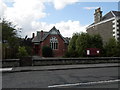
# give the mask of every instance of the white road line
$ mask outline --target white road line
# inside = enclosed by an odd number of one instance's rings
[[[11,71],[13,69],[11,68],[0,68],[0,71]]]
[[[116,79],[118,80],[111,80],[99,81],[91,82],[81,83],[69,84],[57,85],[48,86],[49,88],[60,87],[72,86],[85,85],[100,84],[105,83],[118,82],[120,81],[120,79]]]

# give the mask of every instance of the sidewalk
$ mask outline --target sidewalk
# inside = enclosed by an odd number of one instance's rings
[[[34,66],[20,67],[14,67],[10,70],[6,71],[8,70],[2,71],[4,73],[7,72],[5,73],[12,72],[10,73],[15,72],[20,72],[35,71],[47,71],[58,70],[62,70],[77,69],[82,69],[93,68],[97,68],[112,67],[119,67],[120,65],[117,63],[106,63],[102,64],[86,64],[72,65],[59,65],[45,66]],[[6,68],[1,68],[4,69]]]

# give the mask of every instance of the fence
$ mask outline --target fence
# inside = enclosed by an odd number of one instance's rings
[[[2,67],[11,67],[26,66],[34,66],[49,65],[63,65],[78,64],[92,64],[96,63],[94,64],[101,63],[120,63],[120,57],[96,57],[92,58],[94,57],[90,57],[88,58],[44,58],[32,59],[34,58],[25,59],[19,60],[21,59],[6,59],[2,60]]]

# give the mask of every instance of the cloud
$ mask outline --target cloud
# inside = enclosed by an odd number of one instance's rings
[[[3,17],[5,10],[6,12],[7,6],[2,2],[4,1],[0,0],[0,14],[1,18]]]
[[[79,32],[78,33],[82,32],[86,32],[86,31],[85,27],[87,26],[82,26],[79,21],[74,21],[68,20],[67,22],[61,21],[63,22],[57,23],[55,24],[56,28],[58,28],[62,34],[62,35],[66,37],[70,37],[74,34],[73,33]]]
[[[21,19],[25,20],[25,18],[30,17],[28,18],[38,19],[44,17],[45,17],[46,13],[44,12],[45,6],[44,5],[40,0],[14,0],[14,2],[13,7],[8,7],[5,13],[5,15],[11,17],[12,19],[14,18],[12,17]],[[24,3],[22,2],[24,1]]]
[[[63,9],[66,5],[73,4],[79,1],[80,0],[51,0],[52,3],[53,1],[54,7],[55,9],[60,10],[58,9]]]
[[[83,7],[83,9],[91,10],[92,9],[96,9],[100,7]]]
[[[45,17],[50,14],[48,13],[46,13],[45,10],[45,3],[53,3],[55,9],[57,10],[62,9],[66,6],[78,2],[78,0],[0,0],[0,4],[1,4],[3,9],[1,11],[0,9],[0,13],[2,13],[6,19],[12,22],[17,25],[21,28],[22,28],[21,35],[23,37],[27,36],[25,35],[31,36],[34,31],[35,34],[37,30],[38,31],[42,30],[49,31],[53,26],[57,26],[55,27],[60,30],[61,34],[66,37],[71,37],[74,32],[78,32],[85,31],[85,26],[80,25],[80,22],[78,21],[73,21],[69,20],[65,22],[66,21],[61,21],[57,23],[53,24],[49,24],[46,22],[40,22],[40,19]],[[9,4],[13,4],[11,5],[9,7]]]
[[[86,32],[86,29],[87,25],[83,26],[82,26],[79,21],[75,21],[67,20],[69,21],[64,22],[66,21],[62,21],[54,24],[48,24],[44,22],[33,22],[32,25],[33,26],[35,30],[42,31],[40,30],[48,31],[54,26],[57,28],[64,37],[70,37],[74,34],[73,33],[79,32],[77,33]]]
[[[79,0],[79,2],[119,2],[119,0]]]
[[[25,36],[25,33],[27,36],[27,33],[32,31],[34,29],[32,29],[33,27],[31,25],[33,21],[36,21],[40,19],[40,18],[44,18],[47,14],[44,12],[45,8],[45,6],[43,0],[6,0],[8,1],[3,0],[2,2],[4,6],[6,6],[6,10],[4,10],[4,17],[8,20],[12,22],[22,28],[22,32],[21,35],[24,36]],[[9,4],[7,7],[7,3],[8,4],[12,2],[14,2],[12,6],[13,7],[9,7]]]

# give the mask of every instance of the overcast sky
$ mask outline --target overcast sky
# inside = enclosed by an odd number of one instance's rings
[[[65,37],[71,37],[73,33],[78,32],[84,32],[87,30],[84,28],[94,22],[94,12],[96,8],[101,7],[103,14],[104,15],[110,11],[112,10],[117,11],[118,11],[118,1],[120,0],[101,0],[98,2],[99,0],[89,0],[89,3],[88,0],[0,0],[0,16],[1,16],[11,21],[16,25],[22,28],[22,29],[21,33],[19,33],[22,37],[26,37],[24,36],[28,35],[28,37],[31,37],[33,32],[36,33],[36,31],[41,31],[41,30],[45,31],[49,31],[53,26],[57,26],[55,27],[60,30],[61,34]],[[90,2],[91,1],[93,2]]]

